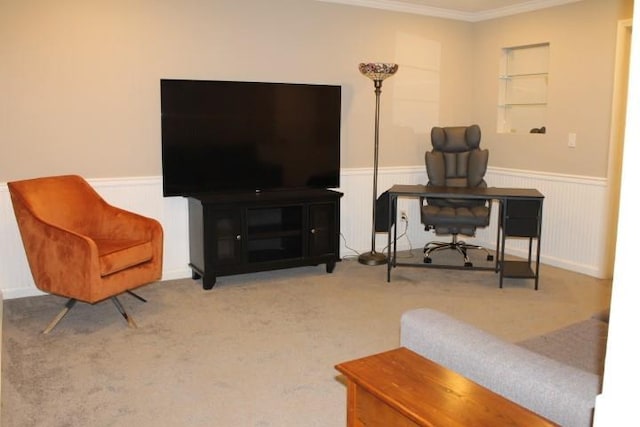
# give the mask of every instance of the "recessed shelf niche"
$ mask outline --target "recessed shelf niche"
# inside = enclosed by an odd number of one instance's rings
[[[549,43],[503,48],[500,65],[499,88],[498,121],[497,128],[499,133],[546,133],[547,98],[549,59]]]

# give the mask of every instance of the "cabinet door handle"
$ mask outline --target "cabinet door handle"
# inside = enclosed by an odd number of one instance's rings
[[[238,241],[242,240],[241,239],[241,235],[237,234],[239,235],[236,235],[235,239]]]
[[[312,228],[311,231],[312,234],[315,234],[316,233],[316,229],[314,228]]]

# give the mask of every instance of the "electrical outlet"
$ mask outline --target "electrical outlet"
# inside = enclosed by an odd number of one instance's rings
[[[406,212],[407,211],[401,211],[400,216],[401,220],[407,222],[408,222],[408,216]]]

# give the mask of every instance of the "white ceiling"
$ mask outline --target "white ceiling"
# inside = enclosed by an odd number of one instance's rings
[[[475,22],[505,16],[576,2],[582,0],[318,0],[321,1],[338,3],[418,14]]]

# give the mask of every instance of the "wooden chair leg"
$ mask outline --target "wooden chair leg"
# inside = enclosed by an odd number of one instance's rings
[[[137,328],[137,326],[132,317],[129,316],[123,306],[120,302],[116,296],[110,298],[120,313],[124,318],[127,322],[128,326],[132,328]]]
[[[43,331],[42,333],[44,334],[48,334],[49,332],[55,328],[55,327],[62,319],[75,304],[78,301],[72,298],[68,300],[63,309],[49,324]]]

